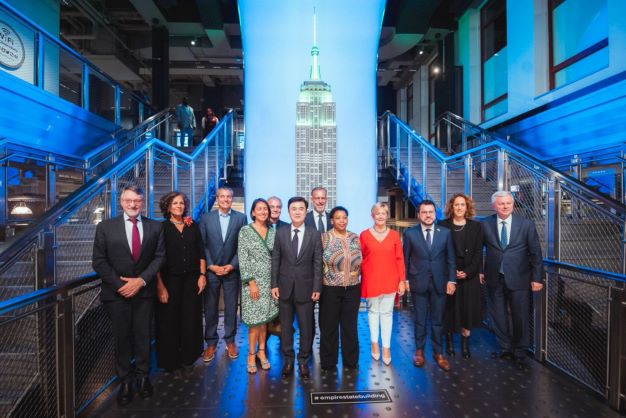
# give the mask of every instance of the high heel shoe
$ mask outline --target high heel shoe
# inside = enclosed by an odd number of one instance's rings
[[[471,356],[469,345],[469,336],[461,336],[461,345],[462,355],[464,359],[469,359]]]
[[[380,360],[380,352],[379,347],[377,343],[372,343],[371,354],[372,358],[377,361]],[[376,351],[375,352],[374,347],[376,347]]]
[[[384,348],[383,346],[383,351],[382,360],[384,364],[384,365],[389,366],[391,362],[391,358],[390,349],[388,348]],[[389,355],[386,355],[387,354]]]
[[[444,335],[445,351],[448,356],[455,356],[456,352],[455,354],[453,343],[453,338],[452,333],[445,333]]]
[[[261,364],[262,371],[263,370],[269,370],[271,366],[269,360],[268,362],[267,355],[265,359],[266,360],[261,359],[257,353],[257,357]],[[259,352],[263,352],[264,354],[266,350],[263,348],[264,349],[259,348],[258,351]]]
[[[247,372],[250,374],[256,374],[257,372],[257,368],[255,359],[256,357],[256,353],[248,353]],[[250,359],[252,359],[252,362],[250,362]]]

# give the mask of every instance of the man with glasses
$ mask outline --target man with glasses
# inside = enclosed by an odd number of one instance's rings
[[[136,379],[138,393],[141,398],[148,398],[154,393],[148,377],[150,361],[150,334],[153,305],[156,294],[156,275],[165,260],[164,240],[161,223],[141,215],[144,204],[144,192],[140,187],[128,186],[122,190],[120,201],[124,214],[98,224],[94,242],[92,266],[101,279],[101,299],[108,315],[111,320],[115,347],[115,362],[116,372],[121,384],[116,401],[123,407],[132,401],[134,389],[133,384]],[[133,354],[135,359],[134,369],[130,367]]]

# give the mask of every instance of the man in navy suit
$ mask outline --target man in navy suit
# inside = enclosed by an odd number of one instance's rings
[[[501,350],[499,357],[505,359],[514,359],[518,367],[523,370],[526,366],[525,359],[530,338],[529,327],[530,291],[537,292],[543,289],[543,266],[541,245],[534,225],[531,221],[513,214],[514,202],[512,194],[508,191],[498,191],[492,195],[491,201],[496,214],[486,218],[483,222],[486,251],[484,276],[487,286],[488,307],[493,329],[496,335]],[[509,315],[507,311],[507,304],[510,309],[510,314],[512,321],[512,330],[509,329]]]
[[[141,216],[144,203],[144,193],[141,188],[134,186],[127,186],[122,191],[120,199],[124,214],[99,223],[97,227],[94,241],[92,265],[101,280],[101,300],[111,321],[115,347],[115,363],[116,373],[121,383],[116,402],[123,406],[129,404],[133,397],[133,381],[136,377],[139,397],[149,398],[154,393],[148,377],[150,362],[150,338],[151,320],[156,292],[156,275],[165,260],[165,248],[161,222]],[[134,369],[130,366],[133,353],[135,360]]]
[[[332,224],[329,212],[326,211],[327,197],[327,190],[323,187],[315,187],[311,192],[311,201],[314,208],[306,214],[305,223],[307,227],[313,228],[318,230],[318,232],[323,233],[332,229]]]
[[[454,294],[456,287],[456,265],[454,247],[451,234],[449,230],[434,224],[436,217],[434,201],[424,200],[419,207],[419,216],[420,224],[407,230],[404,235],[403,248],[407,278],[409,282],[414,311],[416,349],[413,359],[415,367],[421,367],[425,364],[424,351],[426,340],[426,320],[429,311],[431,323],[431,340],[434,360],[442,370],[449,371],[450,367],[448,362],[442,354],[442,325],[446,296]]]
[[[218,311],[220,288],[224,289],[224,339],[226,343],[228,356],[232,359],[238,358],[238,351],[235,341],[237,326],[237,308],[240,282],[237,251],[238,247],[238,236],[240,228],[247,223],[245,215],[231,209],[233,192],[230,188],[222,187],[217,190],[218,209],[203,215],[199,224],[204,244],[207,268],[207,284],[204,301],[205,327],[205,339],[207,343],[207,347],[203,355],[203,362],[209,362],[213,360],[219,338],[217,330],[219,320]]]

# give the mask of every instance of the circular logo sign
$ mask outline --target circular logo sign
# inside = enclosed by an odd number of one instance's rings
[[[16,69],[20,68],[24,61],[25,57],[25,49],[22,40],[16,31],[9,25],[6,22],[0,21],[0,65],[1,65],[10,69]]]

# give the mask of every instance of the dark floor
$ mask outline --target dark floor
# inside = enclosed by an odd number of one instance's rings
[[[151,375],[156,394],[147,401],[136,397],[128,407],[119,407],[115,400],[116,386],[105,392],[81,415],[109,417],[287,417],[300,416],[323,417],[532,417],[616,417],[620,415],[586,389],[560,374],[530,359],[528,369],[520,372],[511,362],[490,359],[490,353],[496,349],[495,339],[487,330],[477,330],[472,337],[472,359],[464,360],[458,355],[450,359],[452,370],[446,373],[435,367],[427,347],[427,364],[421,369],[414,368],[411,360],[414,349],[412,320],[409,312],[395,312],[392,342],[392,364],[388,367],[371,359],[366,312],[359,315],[360,370],[348,371],[339,367],[334,374],[322,376],[317,353],[311,365],[312,380],[304,383],[297,374],[288,380],[281,380],[280,373],[282,364],[276,337],[271,337],[268,345],[271,370],[248,376],[246,371],[247,331],[242,325],[236,338],[241,352],[237,360],[230,360],[225,353],[225,345],[220,342],[216,359],[206,365],[200,359],[189,375],[156,372]],[[310,405],[310,392],[370,390],[386,388],[393,401],[388,403],[329,405]]]

